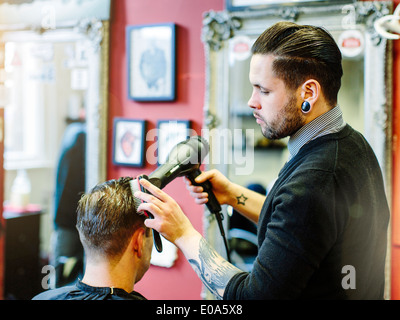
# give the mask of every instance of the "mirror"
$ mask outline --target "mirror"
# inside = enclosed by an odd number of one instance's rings
[[[86,115],[87,135],[86,161],[87,165],[86,184],[87,188],[93,187],[96,183],[106,178],[106,146],[108,99],[108,69],[110,0],[62,1],[29,1],[19,1],[15,4],[4,3],[0,5],[2,21],[0,28],[0,41],[2,50],[5,55],[5,68],[2,72],[2,77],[5,84],[5,98],[3,104],[14,103],[16,110],[9,110],[10,117],[17,117],[18,108],[30,109],[25,105],[40,105],[37,109],[44,109],[46,115],[53,123],[51,132],[42,131],[39,135],[44,139],[46,147],[41,147],[42,156],[36,157],[40,163],[32,167],[46,166],[49,160],[54,160],[58,151],[52,149],[58,147],[68,114],[75,113],[78,106],[84,106]],[[42,127],[45,120],[32,113],[32,119],[36,119]],[[9,160],[5,167],[12,169],[16,166]],[[55,134],[55,137],[46,137],[46,134]]]
[[[34,167],[47,166],[49,161],[54,161],[59,145],[60,137],[66,124],[64,119],[76,113],[80,106],[84,106],[86,115],[87,135],[86,163],[88,168],[86,180],[88,188],[103,180],[106,175],[106,140],[107,98],[107,75],[108,39],[104,35],[108,30],[108,23],[99,21],[92,23],[87,20],[87,24],[60,30],[52,30],[41,33],[25,30],[4,30],[1,40],[5,47],[6,61],[6,77],[8,96],[8,102],[15,104],[15,109],[9,107],[9,117],[22,117],[21,113],[36,109],[37,113],[32,113],[32,119],[36,119],[34,124],[25,124],[31,126],[44,126],[36,138],[20,144],[33,145],[43,141],[39,146],[40,154],[30,154],[25,156],[28,161],[33,159],[38,162]],[[16,167],[32,167],[32,162],[27,164],[15,162],[11,154],[10,162],[6,155],[6,169],[13,169]],[[24,138],[29,139],[29,132],[24,136],[15,131],[19,129],[14,127],[9,135],[10,139],[18,136],[21,143]],[[45,121],[52,121],[53,131],[49,132],[45,129],[51,130]],[[39,114],[45,115],[48,119],[39,118]],[[47,136],[55,132],[57,136]],[[21,59],[25,60],[22,68]]]
[[[86,148],[85,152],[86,172],[85,176],[86,190],[90,189],[100,181],[106,180],[107,146],[109,29],[110,0],[90,0],[78,1],[48,0],[34,1],[0,4],[0,14],[2,21],[0,28],[0,51],[5,57],[5,63],[0,67],[1,79],[1,102],[5,107],[6,119],[5,190],[5,199],[9,201],[11,185],[16,175],[16,169],[27,169],[32,188],[30,201],[41,205],[44,214],[41,215],[41,251],[45,254],[49,252],[53,213],[56,166],[60,150],[60,145],[67,123],[66,119],[74,117],[83,109],[85,114],[86,136]]]
[[[205,125],[209,132],[210,150],[210,160],[207,169],[216,168],[233,181],[245,186],[259,184],[267,190],[287,159],[286,141],[271,142],[266,140],[262,135],[247,104],[252,89],[248,80],[251,44],[269,26],[281,20],[288,20],[301,24],[308,24],[322,26],[332,33],[342,51],[343,57],[344,76],[338,102],[344,114],[345,121],[363,133],[375,151],[386,180],[387,195],[390,203],[391,191],[390,179],[391,173],[391,75],[392,69],[391,42],[378,36],[373,26],[374,20],[392,11],[391,2],[358,2],[348,1],[348,4],[326,4],[310,6],[279,6],[265,10],[211,11],[205,14],[203,22],[203,37],[206,59],[206,90],[204,110],[206,117]],[[223,255],[225,255],[223,244],[215,223],[205,212],[205,235],[210,243]],[[242,270],[251,270],[252,262],[236,253],[231,257]],[[226,228],[231,232],[229,208],[224,208]],[[215,157],[216,153],[224,155],[225,161],[221,156]],[[247,237],[247,242],[252,242],[251,237]]]
[[[0,4],[2,23],[0,30],[1,51],[5,52],[6,43],[12,56],[8,57],[9,65],[21,63],[21,54],[25,54],[27,59],[32,59],[24,64],[28,66],[21,71],[19,77],[24,77],[25,90],[36,81],[36,90],[24,91],[23,95],[33,94],[33,99],[54,105],[41,107],[48,108],[50,113],[48,117],[61,126],[68,112],[78,104],[84,104],[86,111],[87,141],[86,162],[88,166],[86,181],[87,188],[93,187],[96,183],[105,179],[106,175],[106,160],[108,93],[109,20],[110,16],[110,0],[84,1],[71,1],[67,3],[63,0],[47,1],[19,1],[15,4]],[[2,104],[8,104],[13,97],[12,89],[5,85],[6,97]],[[54,91],[61,93],[62,97],[50,96]],[[10,47],[18,48],[23,52],[17,52]],[[15,79],[9,79],[8,83],[12,85]],[[2,71],[3,82],[7,73]],[[17,85],[14,93],[22,88]],[[6,166],[14,166],[10,162]],[[48,157],[52,158],[51,153]]]

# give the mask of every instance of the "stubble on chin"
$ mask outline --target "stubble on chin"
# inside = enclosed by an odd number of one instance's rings
[[[298,109],[295,97],[287,103],[283,109],[282,114],[278,118],[278,119],[269,124],[264,120],[265,126],[261,126],[261,129],[264,136],[265,137],[271,140],[276,140],[284,138],[292,135],[305,125],[305,116],[301,112],[299,107]]]

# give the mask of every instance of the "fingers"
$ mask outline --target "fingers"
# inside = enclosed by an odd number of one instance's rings
[[[204,191],[203,187],[199,186],[187,185],[186,187],[189,192],[191,196],[195,198],[204,192]]]
[[[150,182],[144,179],[140,179],[140,183],[146,190],[150,192],[150,194],[145,192],[137,191],[135,192],[134,196],[144,201],[139,206],[137,209],[139,211],[145,210],[151,212],[155,216],[162,216],[171,211],[174,210],[177,205],[176,201],[167,194],[157,187]]]
[[[140,191],[135,191],[134,196],[144,201],[137,208],[138,211],[147,211],[153,215],[155,219],[146,219],[144,223],[146,227],[156,230],[168,240],[174,243],[175,239],[180,237],[188,230],[192,227],[190,221],[185,215],[176,201],[166,193],[161,190],[157,187],[153,185],[148,181],[143,179],[139,181],[143,187],[152,194]]]
[[[146,211],[150,213],[154,216],[160,216],[162,212],[161,209],[161,201],[158,205],[157,202],[157,200],[149,200],[149,202],[144,202],[139,205],[137,209],[137,212],[141,212]],[[143,198],[139,195],[136,197],[140,198],[139,197]]]
[[[208,193],[206,192],[204,192],[204,190],[202,186],[196,186],[192,184],[190,180],[185,177],[184,176],[184,180],[186,184],[186,187],[190,194],[194,199],[196,204],[200,204],[201,205],[207,203],[208,199]]]
[[[209,170],[211,171],[205,171],[203,172],[195,178],[195,182],[200,183],[202,183],[210,179],[211,179],[214,174],[214,170]]]
[[[158,216],[163,213],[160,209],[163,207],[163,203],[168,202],[170,199],[169,195],[164,192],[160,189],[145,179],[142,179],[138,182],[151,194],[137,191],[134,196],[144,201],[137,209],[139,211],[147,211],[152,213],[153,215]],[[191,183],[185,176],[184,179],[187,188],[190,194],[194,199],[195,203],[201,205],[208,203],[208,193],[204,191],[203,186],[196,186]],[[206,181],[211,176],[208,172],[204,172],[196,178],[196,182],[200,183]],[[155,222],[149,222],[151,224]]]
[[[151,194],[144,192],[140,191],[136,191],[134,194],[135,197],[144,201],[138,206],[137,210],[138,212],[143,211],[147,211],[155,215],[159,215],[161,212],[161,208],[163,200],[160,199],[166,197],[161,190],[144,179],[141,179],[139,182],[143,187],[151,193]]]
[[[157,198],[163,201],[167,200],[168,196],[167,194],[157,187],[145,179],[140,179],[139,183],[148,191]],[[145,200],[144,198],[143,200]]]
[[[152,219],[147,219],[144,221],[144,225],[148,228],[154,229],[157,230],[156,220]]]

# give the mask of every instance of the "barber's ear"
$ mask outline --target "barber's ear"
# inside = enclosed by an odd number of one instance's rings
[[[318,81],[313,79],[310,79],[303,83],[301,87],[301,97],[303,101],[308,101],[312,107],[321,95],[321,86]]]

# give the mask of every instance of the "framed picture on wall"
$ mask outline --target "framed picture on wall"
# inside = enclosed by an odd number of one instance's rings
[[[191,125],[189,120],[159,120],[157,124],[157,130],[158,137],[157,141],[158,159],[158,164],[160,165],[165,163],[170,152],[174,146],[183,141],[189,138],[190,134],[190,127]]]
[[[171,101],[175,100],[175,88],[176,76],[175,67],[176,25],[172,23],[165,24],[145,25],[127,26],[127,33],[128,69],[128,88],[129,98],[138,101]]]
[[[144,162],[145,129],[146,125],[145,120],[139,120],[120,118],[115,118],[113,125],[113,163],[117,165],[133,166],[138,167],[143,166]]]

